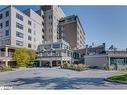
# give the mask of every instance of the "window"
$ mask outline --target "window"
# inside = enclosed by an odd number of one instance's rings
[[[31,48],[31,44],[28,44],[28,48]]]
[[[43,40],[44,39],[44,35],[42,35]]]
[[[31,41],[32,40],[31,36],[28,36],[28,40]]]
[[[44,15],[42,15],[43,20],[44,19]]]
[[[21,46],[23,46],[23,42],[21,41],[16,40],[16,45]]]
[[[53,44],[53,48],[60,48],[60,44]]]
[[[49,15],[49,19],[52,19],[52,15]]]
[[[28,21],[28,25],[31,25],[31,21],[29,19]]]
[[[23,16],[17,13],[16,14],[16,18],[22,21],[23,21]]]
[[[9,11],[6,11],[6,17],[10,16],[9,15]]]
[[[3,23],[0,23],[0,29],[3,28]]]
[[[3,17],[3,14],[0,14],[0,19],[4,18]]]
[[[5,23],[6,25],[5,24],[6,27],[9,26],[9,21],[5,21],[7,22]]]
[[[5,32],[5,36],[9,36],[9,30],[6,30]]]
[[[17,31],[16,32],[16,36],[22,38],[23,38],[23,33],[21,33]]]
[[[5,46],[6,45],[10,45],[10,39],[8,39],[4,41]]]
[[[28,33],[31,33],[32,30],[29,28],[28,29]]]
[[[42,22],[43,27],[44,26],[44,22]]]
[[[42,29],[42,32],[44,32],[44,29]]]
[[[22,30],[23,30],[23,25],[19,23],[16,22],[16,27]]]

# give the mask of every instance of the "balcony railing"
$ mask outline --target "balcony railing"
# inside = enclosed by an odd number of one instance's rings
[[[5,55],[5,52],[0,52],[0,57],[6,57]],[[11,57],[12,57],[13,53],[12,52],[8,52],[8,56],[7,57]]]

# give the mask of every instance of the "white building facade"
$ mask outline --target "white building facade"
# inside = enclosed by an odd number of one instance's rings
[[[44,40],[43,39],[44,34],[43,32],[43,28],[44,28],[42,23],[44,22],[43,18],[31,9],[25,10],[26,11],[21,11],[12,6],[8,6],[1,10],[0,11],[0,64],[5,64],[7,66],[15,66],[15,62],[12,58],[12,54],[14,53],[16,47],[17,48],[26,48],[30,49],[37,50],[38,46],[38,45],[42,44]]]
[[[42,36],[44,35],[42,31],[43,27],[42,23],[43,21],[42,17],[40,16],[35,12],[31,9],[26,10],[23,12],[19,10],[12,6],[9,6],[1,10],[0,11],[0,45],[10,45],[16,47],[23,47],[32,49],[36,50],[39,44],[42,44],[43,40],[43,37]]]

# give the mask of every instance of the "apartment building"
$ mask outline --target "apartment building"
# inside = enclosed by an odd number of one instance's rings
[[[10,45],[16,47],[24,47],[36,50],[39,44],[42,44],[43,40],[43,37],[42,36],[44,35],[42,31],[43,27],[42,23],[43,21],[42,17],[40,16],[35,12],[31,9],[26,10],[22,12],[22,11],[19,10],[12,6],[9,6],[1,10],[0,11],[0,45]]]
[[[21,11],[12,6],[7,6],[9,7],[6,7],[1,10],[0,11],[0,64],[6,64],[7,67],[9,63],[10,65],[14,63],[15,63],[11,56],[12,56],[13,53],[15,48],[18,48],[23,47],[35,50],[37,50],[38,46],[39,45],[43,43],[43,35],[44,37],[43,28],[44,28],[42,23],[44,22],[43,18],[31,9],[26,9],[28,10]]]
[[[85,33],[81,24],[78,16],[74,15],[70,16],[68,16],[63,18],[59,20],[59,30],[58,28],[59,32],[59,37],[58,35],[59,39],[63,39],[68,42],[73,50],[76,49],[81,49],[85,47]]]
[[[41,10],[44,12],[44,16],[41,18],[44,18],[44,32],[45,38],[44,36],[45,41],[52,42],[56,42],[58,38],[58,34],[59,36],[58,31],[58,24],[60,19],[65,16],[62,10],[59,6],[54,5],[50,6],[52,5],[44,6],[45,5],[41,6]]]

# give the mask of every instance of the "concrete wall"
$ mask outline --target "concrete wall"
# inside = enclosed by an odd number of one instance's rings
[[[85,56],[85,64],[89,66],[90,67],[95,67],[102,68],[103,69],[106,65],[108,61],[107,62],[107,58],[108,57],[104,56],[99,55],[101,56],[98,56],[94,55],[96,56],[93,55],[91,56]]]

